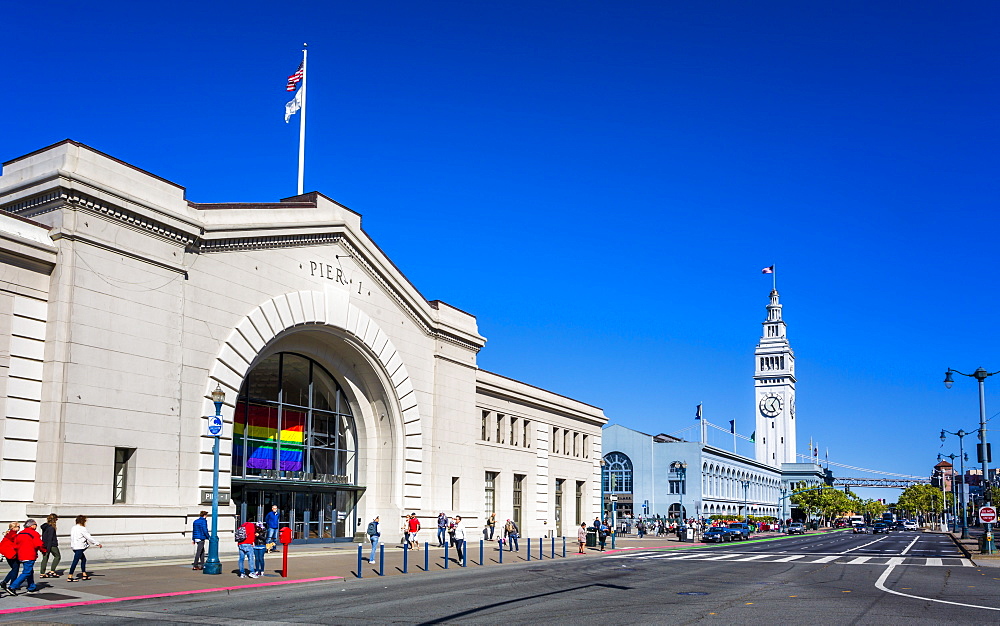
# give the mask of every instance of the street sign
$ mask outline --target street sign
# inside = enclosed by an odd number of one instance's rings
[[[979,509],[979,513],[978,518],[984,523],[994,523],[997,519],[997,512],[995,507],[989,506],[984,506]]]
[[[616,502],[618,500],[618,496],[614,495],[611,495],[610,497],[610,501],[612,502]]]
[[[215,437],[221,436],[223,425],[223,421],[221,417],[217,415],[207,416],[206,433],[207,435]]]
[[[201,503],[206,505],[212,502],[213,490],[201,490]],[[228,505],[230,502],[230,493],[221,491],[219,493],[219,505]]]

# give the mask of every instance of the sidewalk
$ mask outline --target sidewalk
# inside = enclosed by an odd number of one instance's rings
[[[108,561],[101,560],[99,548],[88,549],[88,568],[93,580],[68,582],[65,577],[69,564],[65,559],[60,563],[61,579],[35,579],[39,590],[30,594],[22,589],[17,596],[0,595],[0,617],[41,609],[223,591],[233,591],[279,585],[325,581],[347,584],[379,577],[379,556],[372,565],[366,561],[371,547],[366,543],[362,548],[362,579],[358,580],[358,544],[352,543],[294,545],[289,547],[288,578],[280,577],[282,558],[280,551],[266,555],[264,577],[256,579],[239,578],[236,572],[238,557],[232,546],[221,546],[222,575],[207,575],[191,569],[191,558]],[[483,565],[480,565],[480,541],[473,542],[467,555],[467,567],[508,567],[528,562],[528,540],[522,537],[519,552],[504,551],[502,558],[495,542],[483,543]],[[676,537],[628,537],[616,538],[616,551],[704,545],[679,542]],[[384,549],[384,574],[388,576],[403,575],[404,551],[397,543]],[[406,552],[408,576],[424,574],[424,550],[422,545],[419,550]],[[428,547],[428,572],[445,571],[444,548]],[[576,540],[566,537],[565,559],[579,558]],[[449,549],[448,571],[460,574],[462,569],[454,549]],[[545,539],[542,564],[552,559],[553,547],[551,539]],[[539,560],[539,539],[531,540],[531,563]],[[562,538],[555,540],[555,559],[564,559]],[[588,548],[588,554],[602,554],[594,548]],[[606,544],[607,553],[612,551],[610,539]],[[774,532],[762,536],[777,536]]]
[[[983,554],[980,553],[980,543],[984,530],[978,527],[974,528],[970,527],[968,530],[969,539],[961,539],[961,531],[947,532],[942,533],[950,536],[960,550],[978,566],[993,567],[1000,567],[1000,550],[991,555]],[[996,544],[998,537],[994,532],[994,541]]]

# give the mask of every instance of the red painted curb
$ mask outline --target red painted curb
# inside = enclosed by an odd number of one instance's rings
[[[200,594],[213,592],[226,591],[311,582],[335,580],[340,580],[345,577],[338,576],[259,583],[255,584],[186,591],[116,598],[110,598],[50,605],[0,610],[0,615],[34,611],[112,603],[135,600],[160,598]]]

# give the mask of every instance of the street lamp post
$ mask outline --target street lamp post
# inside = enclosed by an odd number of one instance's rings
[[[979,433],[980,447],[979,460],[981,464],[984,484],[984,504],[990,507],[991,503],[987,490],[989,473],[990,449],[987,442],[986,435],[985,379],[1000,372],[989,373],[984,368],[980,367],[971,374],[966,374],[951,368],[947,368],[944,383],[949,390],[953,384],[952,374],[958,374],[969,377],[976,378],[979,384],[980,424]],[[992,524],[988,522],[985,526],[985,538],[982,549],[982,554],[992,554],[996,551],[992,533]]]
[[[673,461],[670,466],[675,472],[679,479],[679,494],[680,510],[679,514],[681,519],[680,528],[682,531],[686,533],[686,518],[683,503],[683,497],[685,489],[686,471],[687,463],[682,461]]]
[[[601,458],[600,462],[601,470],[601,492],[600,515],[600,521],[603,523],[605,519],[605,482],[606,462],[604,458]]]
[[[751,483],[747,480],[742,480],[741,484],[743,488],[744,496],[744,511],[745,523],[749,524],[748,494],[748,490]]]
[[[964,436],[970,434],[961,429],[956,432],[947,431],[942,429],[940,437],[943,443],[946,439],[946,434],[952,434],[958,436],[960,440],[960,455],[959,455],[961,471],[961,489],[960,500],[962,504],[962,530],[961,539],[968,539],[968,522],[967,518],[968,500],[964,463],[968,456],[964,452]]]
[[[212,532],[209,542],[209,550],[208,557],[202,570],[204,574],[218,575],[222,573],[222,568],[219,556],[218,518],[220,441],[222,428],[221,409],[225,399],[225,394],[219,384],[212,393],[212,400],[215,406],[215,415],[210,419],[209,434],[214,438],[213,449],[213,486],[212,509]]]

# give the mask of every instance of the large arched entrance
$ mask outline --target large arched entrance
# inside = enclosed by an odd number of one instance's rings
[[[364,488],[357,481],[359,464],[357,428],[348,398],[333,376],[315,360],[293,352],[278,352],[263,359],[248,373],[240,390],[233,417],[232,487],[234,500],[241,520],[260,521],[274,503],[280,508],[282,521],[291,526],[295,540],[350,540],[357,530],[357,501]]]

